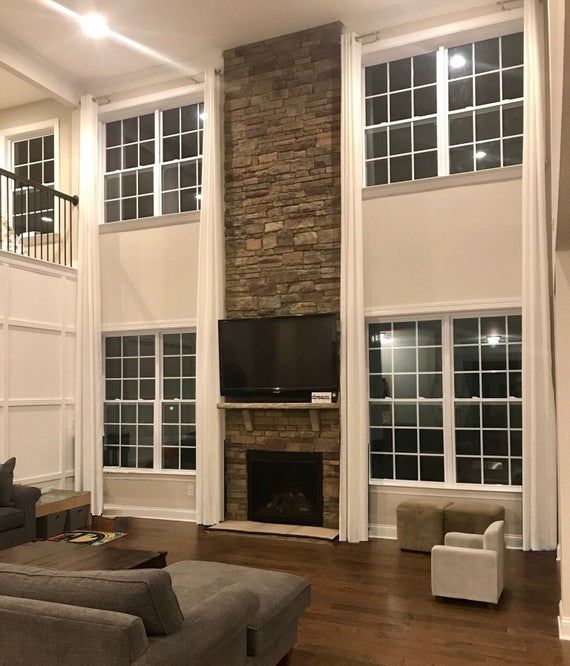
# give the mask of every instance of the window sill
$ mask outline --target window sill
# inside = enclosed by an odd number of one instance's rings
[[[455,174],[413,181],[409,181],[384,185],[376,185],[362,188],[362,196],[364,200],[418,193],[450,188],[516,180],[522,178],[522,165],[511,166],[480,171]]]
[[[200,211],[188,212],[166,215],[130,220],[99,224],[99,234],[114,233],[164,227],[192,223],[200,222]]]
[[[393,480],[369,479],[369,488],[381,488],[392,489],[397,492],[405,489],[407,494],[414,490],[423,494],[445,495],[454,494],[492,493],[513,494],[519,496],[522,494],[522,486],[509,486],[498,484],[494,485],[445,483],[427,482]]]
[[[165,470],[143,469],[131,468],[109,467],[103,467],[103,474],[137,476],[171,476],[192,477],[196,476],[196,470]]]

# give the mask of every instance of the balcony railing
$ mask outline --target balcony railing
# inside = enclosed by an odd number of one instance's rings
[[[0,169],[0,249],[14,253],[66,266],[72,266],[74,247],[74,227],[76,231],[76,209],[79,197],[68,195],[20,176],[4,169]]]

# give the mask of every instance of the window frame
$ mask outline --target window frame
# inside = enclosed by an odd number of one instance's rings
[[[102,336],[102,372],[103,394],[101,399],[102,409],[102,430],[104,423],[104,416],[103,412],[105,403],[115,403],[119,405],[128,402],[152,404],[154,417],[153,424],[153,467],[149,468],[114,466],[106,466],[102,459],[102,467],[103,473],[120,474],[173,475],[194,477],[197,469],[171,469],[162,467],[162,406],[164,402],[175,402],[179,403],[190,402],[195,403],[195,399],[191,401],[180,399],[165,400],[163,396],[164,391],[163,382],[163,336],[170,334],[196,333],[196,326],[184,326],[184,327],[136,330],[105,330]],[[112,400],[105,400],[105,342],[107,337],[141,336],[152,334],[155,338],[155,400],[124,400],[120,399]],[[104,441],[102,447],[102,454],[104,450]]]
[[[43,137],[52,134],[54,138],[54,155],[53,159],[54,165],[54,177],[53,184],[48,186],[55,190],[61,190],[61,182],[60,165],[61,161],[60,150],[60,143],[59,118],[51,118],[34,123],[6,128],[0,135],[0,162],[7,171],[15,172],[14,157],[14,144],[19,141]],[[25,237],[35,233],[39,237],[46,236],[50,234],[55,235],[59,233],[59,217],[58,210],[59,202],[56,196],[54,200],[53,219],[53,230],[41,232],[29,231],[23,232],[22,237]],[[8,210],[7,198],[14,195],[14,183],[9,183],[8,191],[2,193],[2,210]]]
[[[204,104],[204,84],[187,85],[163,91],[103,104],[99,107],[98,120],[99,126],[98,130],[99,161],[98,172],[100,180],[100,207],[99,234],[175,225],[200,221],[200,209],[168,214],[157,213],[157,198],[160,206],[158,210],[162,210],[161,164],[162,148],[161,134],[156,134],[156,127],[161,125],[161,112],[174,108],[196,104]],[[151,166],[154,170],[154,214],[151,216],[105,223],[105,206],[104,191],[106,170],[105,151],[106,146],[105,127],[107,123],[150,114],[158,114],[158,122],[155,121],[155,163]]]
[[[361,81],[362,165],[362,189],[365,199],[386,196],[392,192],[438,189],[466,179],[479,178],[484,181],[505,180],[509,171],[514,179],[521,176],[521,164],[511,165],[454,173],[449,172],[449,118],[451,113],[448,108],[448,50],[461,45],[501,37],[518,32],[524,32],[522,10],[512,10],[507,17],[504,13],[492,14],[450,25],[363,44]],[[430,52],[436,52],[437,128],[438,175],[426,178],[367,185],[366,180],[367,163],[366,154],[366,104],[365,71],[366,67],[412,57]],[[495,103],[498,110],[514,102],[509,101]],[[473,106],[461,111],[475,113],[481,107]],[[504,137],[500,136],[501,154]],[[388,122],[384,126],[387,130],[392,124]],[[415,152],[411,150],[412,162]],[[475,136],[472,143],[476,145]]]
[[[441,320],[442,324],[442,383],[443,431],[444,481],[440,482],[416,480],[388,479],[372,478],[370,441],[368,441],[369,479],[369,486],[384,486],[418,488],[465,490],[487,492],[522,493],[522,486],[506,484],[463,483],[457,482],[455,439],[455,401],[468,402],[468,399],[455,399],[454,382],[454,364],[453,319],[462,318],[477,318],[495,316],[522,316],[522,306],[506,306],[471,309],[463,309],[403,314],[368,316],[365,321],[367,346],[366,351],[367,379],[370,375],[369,359],[368,330],[370,325],[382,323]],[[499,401],[508,404],[522,404],[522,399],[515,399],[508,397],[504,399],[484,399],[480,397],[476,400],[476,404],[492,403]],[[368,434],[370,430],[370,411],[369,406],[374,399],[370,399],[370,383],[368,379],[367,407]],[[388,405],[396,400],[392,399]]]

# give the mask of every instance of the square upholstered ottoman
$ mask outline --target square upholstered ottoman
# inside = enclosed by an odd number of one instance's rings
[[[427,552],[431,552],[433,545],[443,544],[444,532],[444,510],[451,502],[447,501],[427,500],[411,500],[399,504],[397,508],[397,538],[400,549]]]
[[[505,511],[503,506],[497,504],[485,502],[467,501],[459,501],[451,504],[445,509],[444,516],[444,528],[445,534],[452,532],[459,532],[473,534],[483,534],[489,525],[496,521],[504,521],[505,515]]]

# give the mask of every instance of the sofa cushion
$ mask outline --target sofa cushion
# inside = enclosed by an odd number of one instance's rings
[[[0,507],[14,507],[14,486],[13,481],[16,458],[12,457],[4,463],[0,465]]]
[[[19,565],[0,563],[0,589],[5,596],[14,596],[96,609],[120,612],[141,617],[148,635],[166,635],[177,631],[182,625],[183,617],[173,590],[169,574],[165,570],[91,571],[67,572]]]
[[[21,509],[9,507],[0,507],[0,532],[3,532],[19,528],[23,526],[25,522],[25,513]]]
[[[260,600],[260,606],[252,621],[248,624],[247,641],[249,655],[257,655],[261,653],[290,626],[310,603],[311,595],[309,581],[296,575],[212,562],[198,561],[182,561],[171,565],[166,569],[171,575],[173,588],[178,598],[183,614],[189,613],[193,606],[219,591],[237,583],[255,592]]]

